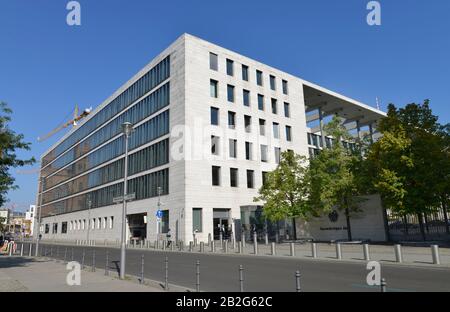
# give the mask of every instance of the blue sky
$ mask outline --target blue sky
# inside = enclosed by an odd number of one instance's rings
[[[411,0],[381,1],[382,26],[370,27],[366,22],[368,0],[311,0],[305,1],[223,0],[211,1],[189,0],[156,1],[148,0],[80,0],[82,25],[77,27],[69,27],[66,22],[68,0],[0,0],[0,100],[6,101],[14,111],[12,126],[17,132],[23,133],[28,141],[33,143],[31,152],[19,152],[21,157],[38,156],[60,137],[62,133],[43,143],[38,143],[35,139],[60,124],[77,103],[82,108],[98,105],[180,35],[187,32],[366,103],[375,107],[375,98],[380,97],[382,110],[391,102],[398,106],[430,99],[432,108],[443,124],[449,122],[450,74],[450,0]],[[9,193],[10,201],[21,211],[35,201],[37,174],[18,175],[13,171],[20,189]]]

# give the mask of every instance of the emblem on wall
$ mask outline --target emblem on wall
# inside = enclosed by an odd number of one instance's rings
[[[334,223],[337,222],[339,215],[337,211],[335,210],[333,210],[328,216],[330,221]]]

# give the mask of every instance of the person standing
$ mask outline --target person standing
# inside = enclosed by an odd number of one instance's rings
[[[171,231],[169,227],[167,234],[166,232],[167,246],[167,248],[169,248],[171,244]]]

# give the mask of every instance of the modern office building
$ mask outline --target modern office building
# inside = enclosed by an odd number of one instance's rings
[[[38,202],[42,194],[42,229],[43,239],[85,240],[89,234],[90,239],[115,241],[120,238],[121,228],[122,204],[113,200],[123,194],[124,160],[124,136],[121,130],[121,123],[132,122],[134,130],[129,139],[128,193],[134,195],[127,208],[127,238],[153,239],[171,230],[173,240],[192,241],[194,232],[199,240],[208,240],[208,234],[218,237],[221,228],[225,236],[233,233],[238,239],[255,224],[258,230],[263,226],[260,215],[263,203],[253,202],[266,173],[276,168],[281,152],[289,149],[306,156],[312,155],[321,148],[332,143],[328,137],[321,136],[323,125],[334,113],[345,119],[345,125],[360,137],[364,132],[376,137],[376,123],[386,114],[376,109],[239,54],[185,33],[93,111],[87,118],[55,144],[42,156]],[[295,231],[291,220],[269,225],[270,236],[309,235],[305,228]],[[383,223],[381,213],[363,227],[371,233],[370,225]],[[162,213],[159,223],[155,217],[159,206]]]

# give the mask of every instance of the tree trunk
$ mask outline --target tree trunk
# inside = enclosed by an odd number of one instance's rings
[[[293,240],[297,240],[297,237],[296,224],[295,218],[296,217],[292,218],[293,234]]]
[[[423,217],[422,213],[419,213],[418,216],[419,222],[419,226],[423,241],[426,241],[426,238],[424,226]]]
[[[352,241],[352,235],[350,221],[349,209],[347,208],[346,207],[345,211],[347,227],[348,240],[351,241]]]

